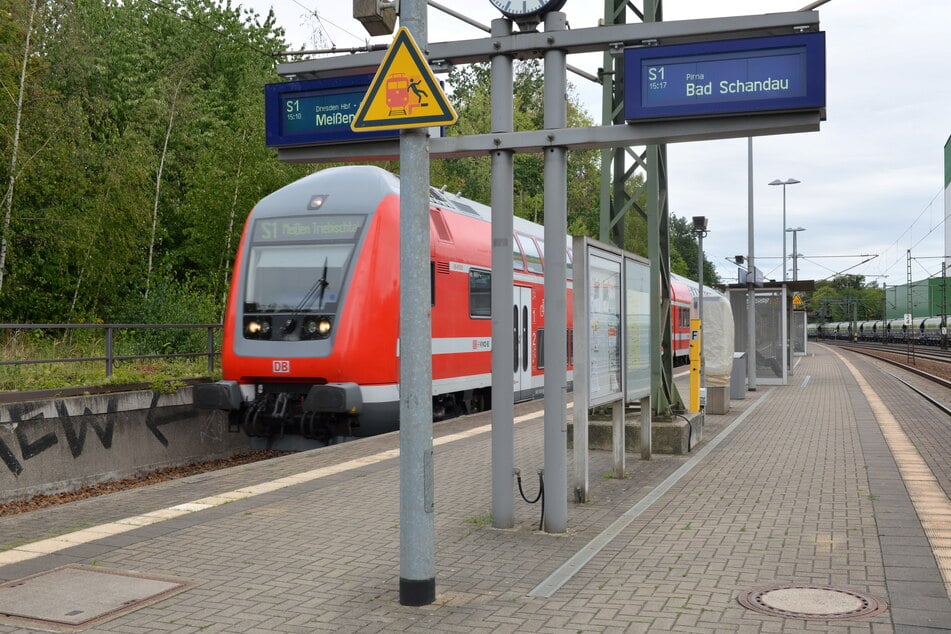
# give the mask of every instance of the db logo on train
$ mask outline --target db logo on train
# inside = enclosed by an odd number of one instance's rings
[[[290,360],[272,360],[272,371],[275,373],[291,373]]]

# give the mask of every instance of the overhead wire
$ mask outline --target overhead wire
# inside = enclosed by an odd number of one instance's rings
[[[361,42],[365,42],[367,40],[355,34],[329,19],[320,15],[316,9],[311,9],[298,0],[291,0],[296,4],[315,17],[321,25],[321,27],[326,34],[331,43],[332,46],[336,47],[336,45],[326,28],[322,26],[322,23],[325,22],[330,25],[348,35]]]
[[[898,235],[894,242],[885,249],[885,252],[893,248],[898,248],[901,241],[904,237],[912,231],[915,226],[926,212],[931,209],[935,202],[942,194],[944,190],[939,190],[911,223],[905,231]],[[926,239],[939,227],[948,221],[948,216],[944,216],[942,223],[937,223],[915,243],[909,249],[913,249],[918,246]],[[904,260],[905,253],[902,253],[896,260],[880,271],[885,273],[897,266]]]

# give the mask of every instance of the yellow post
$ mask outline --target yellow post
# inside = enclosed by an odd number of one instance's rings
[[[689,413],[700,413],[700,388],[701,352],[701,323],[699,319],[690,319],[691,337],[689,348],[690,372],[690,380]]]

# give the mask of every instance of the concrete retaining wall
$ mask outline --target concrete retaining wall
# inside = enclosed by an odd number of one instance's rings
[[[248,438],[242,433],[228,432],[227,416],[222,412],[193,409],[191,386],[170,394],[142,391],[105,395],[85,396],[0,405],[0,502],[45,493],[53,493],[72,490],[88,485],[151,471],[159,468],[230,456],[249,447]]]

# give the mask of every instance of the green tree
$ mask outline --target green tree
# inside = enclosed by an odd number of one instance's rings
[[[449,135],[456,136],[489,133],[491,121],[490,68],[483,63],[453,69],[449,77],[453,102],[459,115],[459,123],[446,129]],[[597,151],[573,151],[568,154],[568,225],[570,234],[596,235],[599,215],[600,183],[600,157]],[[431,180],[434,185],[446,187],[472,199],[487,202],[491,197],[491,162],[489,157],[433,161]],[[514,126],[516,131],[544,128],[543,94],[544,78],[541,65],[538,61],[516,62],[514,82]],[[542,154],[516,154],[514,160],[514,203],[516,216],[544,224],[544,158]],[[567,123],[569,127],[591,126],[592,122],[585,113],[578,97],[570,91],[567,100]]]
[[[699,246],[696,232],[694,230],[692,221],[675,215],[670,215],[669,220],[671,271],[692,279],[698,279],[698,258]],[[704,265],[704,285],[711,286],[719,285],[721,281],[714,266],[704,253],[703,257]]]
[[[838,321],[848,321],[854,318],[861,321],[884,319],[883,310],[884,290],[878,286],[877,282],[866,282],[863,275],[843,275],[828,281],[817,282],[815,291],[804,299],[812,314],[814,319],[821,322]]]
[[[263,146],[262,84],[277,81],[272,52],[284,49],[283,33],[274,26],[273,15],[261,17],[221,0],[168,0],[159,4],[145,0],[72,0],[66,3],[41,1],[23,111],[21,159],[17,168],[16,207],[7,233],[13,255],[6,268],[10,281],[0,291],[0,319],[15,321],[108,320],[118,315],[147,322],[155,304],[140,301],[149,285],[160,286],[166,305],[180,288],[182,305],[191,305],[194,294],[203,290],[221,301],[233,251],[246,215],[257,199],[312,169],[278,163],[273,151]],[[16,94],[16,51],[22,51],[30,0],[14,0],[11,22],[0,20],[0,82],[8,94]],[[14,115],[7,100],[0,100],[0,149],[9,157]],[[11,174],[9,163],[0,167],[4,183]]]

